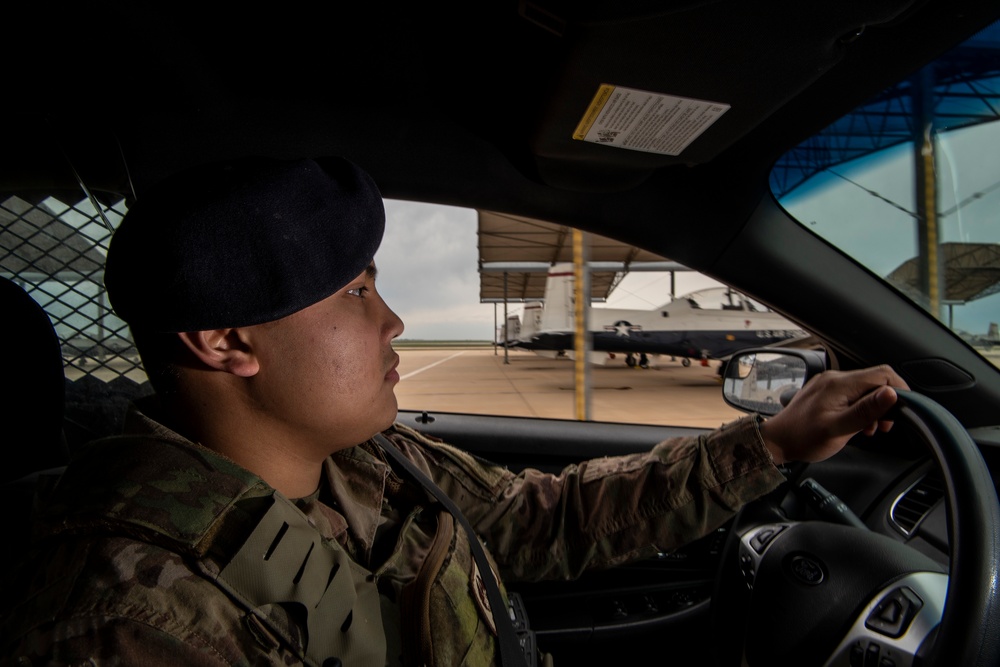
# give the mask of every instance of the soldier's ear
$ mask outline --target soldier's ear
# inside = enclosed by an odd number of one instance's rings
[[[207,367],[242,377],[254,376],[261,367],[245,330],[240,328],[229,328],[178,333],[179,338],[191,352]]]

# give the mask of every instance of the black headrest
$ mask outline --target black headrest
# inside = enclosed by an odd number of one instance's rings
[[[20,286],[8,279],[0,277],[0,310],[3,314],[5,326],[0,327],[0,353],[4,358],[4,372],[0,378],[0,438],[3,450],[3,462],[0,466],[0,481],[9,481],[36,471],[67,464],[68,459],[63,432],[65,393],[65,380],[59,340],[48,316],[39,304]]]

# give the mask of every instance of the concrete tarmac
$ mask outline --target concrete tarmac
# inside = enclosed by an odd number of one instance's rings
[[[401,379],[395,390],[400,409],[571,419],[577,419],[574,381],[575,363],[569,358],[547,359],[528,351],[494,349],[490,347],[419,347],[399,346],[400,362],[398,369]],[[622,354],[604,365],[590,365],[590,418],[596,421],[701,427],[713,428],[744,415],[723,402],[717,371],[719,361],[703,367],[697,359],[685,368],[679,358],[673,361],[668,357],[650,357],[653,366],[648,369],[629,368]]]

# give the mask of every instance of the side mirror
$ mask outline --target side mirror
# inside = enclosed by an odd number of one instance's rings
[[[746,412],[753,412],[772,417],[788,404],[797,391],[812,377],[826,370],[826,357],[823,351],[793,348],[778,350],[771,348],[752,348],[735,353],[727,363],[723,376],[723,397],[727,404]]]

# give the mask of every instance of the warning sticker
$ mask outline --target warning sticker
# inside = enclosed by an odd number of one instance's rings
[[[730,105],[602,84],[573,135],[574,139],[634,150],[679,156],[683,150],[729,109]]]

